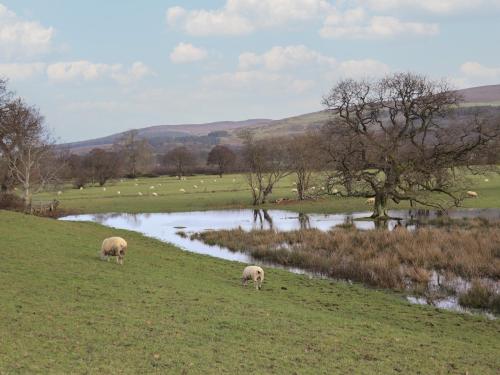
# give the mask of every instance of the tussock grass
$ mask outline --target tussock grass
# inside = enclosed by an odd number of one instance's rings
[[[196,234],[192,236],[209,244],[225,246],[234,251],[246,252],[258,259],[278,263],[285,266],[298,267],[340,279],[347,279],[364,283],[373,286],[395,289],[409,289],[420,290],[429,283],[433,271],[446,274],[447,278],[458,277],[468,280],[479,278],[490,278],[496,280],[500,279],[500,223],[483,226],[474,224],[468,228],[459,227],[437,228],[422,228],[412,232],[402,229],[391,231],[379,230],[367,231],[339,228],[326,232],[314,229],[308,229],[289,232],[261,231],[247,232],[241,229],[214,231]]]

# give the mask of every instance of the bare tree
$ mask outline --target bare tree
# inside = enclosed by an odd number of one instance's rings
[[[163,163],[168,166],[170,165],[174,167],[176,174],[179,179],[184,176],[188,167],[194,164],[195,159],[193,154],[184,146],[180,146],[171,150],[165,154],[163,159]]]
[[[57,181],[58,174],[62,166],[54,150],[46,129],[44,125],[44,120],[36,108],[27,105],[19,98],[8,103],[0,124],[0,146],[7,162],[9,172],[16,183],[23,187],[23,199],[27,210],[31,209],[32,195],[41,190],[49,184]]]
[[[267,198],[271,194],[276,183],[283,178],[291,173],[289,167],[289,161],[287,155],[286,143],[281,139],[255,140],[252,134],[248,132],[242,135],[244,141],[243,158],[247,170],[246,175],[247,182],[251,190],[253,201],[253,205],[258,205],[266,203]]]
[[[323,157],[317,146],[320,141],[318,134],[309,133],[307,134],[292,136],[287,143],[287,154],[288,154],[290,170],[295,174],[296,178],[297,195],[300,201],[307,198],[309,190],[311,187],[312,178],[314,172],[319,171],[322,167],[323,161]]]
[[[477,116],[466,121],[456,121],[452,116],[461,98],[456,92],[451,90],[446,82],[432,81],[423,76],[410,73],[398,73],[377,81],[355,81],[350,79],[339,82],[324,99],[324,104],[334,117],[325,130],[326,147],[338,181],[343,185],[348,196],[375,197],[373,218],[383,218],[388,216],[386,208],[389,200],[399,203],[404,200],[442,209],[459,205],[464,196],[459,174],[453,172],[458,168],[471,167],[474,153],[481,153],[486,145],[494,139],[496,132]]]
[[[128,177],[134,178],[141,173],[147,172],[152,167],[153,157],[153,151],[151,146],[147,140],[139,138],[137,130],[130,130],[123,135],[114,145],[114,148],[117,153],[122,156],[123,166]]]
[[[230,167],[234,165],[236,159],[236,155],[232,150],[225,146],[221,145],[217,145],[212,148],[208,155],[207,160],[207,165],[216,165],[218,169],[218,174],[222,179],[223,173],[227,172]]]
[[[94,148],[85,158],[85,163],[93,180],[98,182],[100,186],[103,186],[109,179],[118,177],[121,169],[121,161],[118,154],[116,152],[108,151],[97,148]]]

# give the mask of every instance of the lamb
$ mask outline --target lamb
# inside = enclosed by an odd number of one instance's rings
[[[127,242],[123,238],[119,237],[111,237],[105,239],[102,244],[101,249],[100,255],[101,259],[109,261],[109,256],[116,256],[116,263],[123,265],[125,253],[127,249]]]
[[[260,290],[262,287],[262,283],[264,280],[264,272],[262,268],[258,266],[247,266],[244,270],[242,276],[242,284],[243,286],[247,286],[249,280],[252,279],[254,283],[256,290]]]
[[[467,191],[466,193],[469,198],[478,198],[478,193],[473,191]]]
[[[375,198],[373,197],[369,198],[365,201],[366,204],[373,205],[375,202]]]

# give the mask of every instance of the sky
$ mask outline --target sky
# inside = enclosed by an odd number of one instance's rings
[[[321,110],[321,99],[338,80],[346,78],[377,78],[392,72],[411,71],[437,79],[447,78],[455,88],[461,88],[500,83],[500,0],[225,0],[203,1],[173,0],[0,0],[0,76],[9,79],[9,87],[29,103],[39,108],[57,141],[66,142],[99,137],[130,129],[162,124],[175,124],[258,118],[278,119]]]

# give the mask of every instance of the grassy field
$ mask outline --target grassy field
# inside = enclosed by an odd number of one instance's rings
[[[79,190],[73,189],[70,185],[66,186],[61,195],[57,195],[55,191],[36,195],[36,200],[45,200],[57,199],[61,201],[61,208],[72,211],[86,213],[121,212],[163,212],[220,209],[249,207],[251,203],[251,196],[243,175],[226,175],[222,179],[212,176],[190,176],[184,182],[172,177],[141,178],[136,181],[132,180],[113,181],[105,186],[106,191],[101,187],[95,186]],[[327,197],[316,201],[294,202],[278,205],[270,203],[266,208],[276,208],[293,210],[301,212],[315,212],[320,213],[371,210],[365,203],[365,199],[353,198]],[[500,175],[493,174],[486,177],[482,176],[472,177],[474,184],[473,189],[478,192],[479,198],[465,200],[464,207],[486,208],[491,207],[500,207]],[[275,200],[279,198],[295,198],[293,179],[293,175],[281,181],[274,190],[271,200]],[[391,208],[407,208],[409,204],[403,203],[399,205],[392,204]],[[159,196],[153,196],[152,192],[156,192]],[[179,191],[184,188],[185,192]],[[154,185],[154,189],[149,188]]]
[[[185,252],[137,233],[114,230],[90,223],[63,222],[0,211],[0,374],[48,373],[53,374],[85,373],[90,374],[204,374],[208,373],[315,374],[497,374],[500,367],[500,322],[477,316],[464,315],[408,304],[399,295],[353,285],[309,278],[267,268],[262,292],[240,286],[239,279],[243,265]],[[102,238],[120,234],[130,242],[124,267],[98,260],[97,254]],[[140,209],[138,204],[126,205],[133,197],[103,198],[129,208]],[[98,190],[87,189],[81,195],[98,194]],[[92,209],[99,207],[96,203],[86,206],[82,203],[80,207]],[[72,200],[85,201],[75,191]],[[180,207],[180,203],[163,204],[167,207]]]

